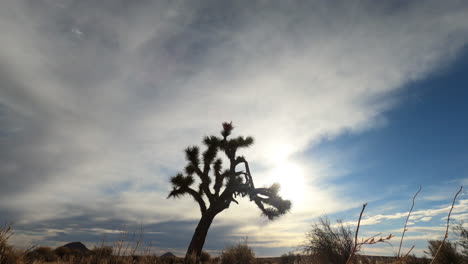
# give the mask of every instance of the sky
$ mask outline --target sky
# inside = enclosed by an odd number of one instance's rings
[[[341,219],[354,229],[362,204],[368,202],[359,234],[363,237],[378,234],[400,236],[413,195],[421,187],[402,249],[415,245],[414,253],[422,255],[429,239],[441,239],[452,200],[459,187],[468,183],[468,122],[467,86],[468,58],[468,3],[460,1],[178,1],[4,0],[0,4],[0,221],[13,222],[16,232],[11,242],[20,247],[36,244],[58,246],[71,241],[81,241],[90,247],[105,241],[110,244],[118,239],[120,230],[143,230],[144,244],[157,254],[167,251],[183,256],[200,215],[196,204],[190,199],[165,199],[171,188],[168,179],[184,168],[184,147],[200,143],[203,137],[219,133],[222,122],[233,121],[235,135],[252,135],[256,144],[242,152],[249,162],[256,185],[266,185],[276,181],[282,184],[282,195],[294,202],[291,212],[272,223],[261,217],[258,209],[246,199],[215,217],[204,248],[214,254],[246,237],[258,256],[276,256],[297,249],[318,217],[327,216],[330,220]],[[463,190],[456,201],[451,219],[453,224],[468,223],[468,192]],[[390,244],[363,248],[365,254],[394,255],[398,250],[399,238],[394,238]]]

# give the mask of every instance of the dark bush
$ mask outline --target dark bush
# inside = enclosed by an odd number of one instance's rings
[[[460,224],[454,228],[454,231],[459,234],[459,239],[457,242],[457,243],[461,248],[461,252],[463,256],[466,263],[468,263],[468,230],[461,224]]]
[[[4,264],[15,263],[20,259],[19,254],[17,254],[14,250],[12,246],[8,244],[8,240],[11,236],[13,233],[11,226],[6,224],[0,226],[0,264]]]
[[[21,257],[19,253],[14,250],[11,246],[7,245],[0,245],[0,264],[4,264],[17,263],[20,261]]]
[[[203,262],[209,262],[211,259],[211,257],[209,253],[205,251],[202,251],[200,258],[200,261]]]
[[[353,233],[349,227],[345,227],[341,221],[337,221],[338,226],[336,228],[332,226],[328,219],[324,218],[319,218],[319,223],[313,225],[310,231],[306,235],[306,242],[303,246],[304,253],[310,256],[318,263],[325,263],[344,264],[352,253],[354,245]]]
[[[436,264],[463,264],[463,259],[462,255],[457,252],[456,245],[450,242],[451,241],[446,241],[442,247],[437,257],[433,263]],[[434,258],[435,255],[442,242],[441,240],[431,240],[427,242],[429,243],[428,248],[430,255]]]
[[[57,256],[53,250],[49,247],[39,247],[28,253],[27,254],[26,256],[29,261],[33,261],[37,260],[42,261],[49,261],[47,262],[55,261],[57,260]]]
[[[419,258],[414,255],[408,255],[403,262],[403,264],[428,264],[431,262],[426,258]]]
[[[62,259],[68,258],[71,253],[71,250],[69,248],[61,246],[61,247],[56,248],[54,251],[56,255]]]
[[[255,263],[255,255],[253,251],[253,249],[248,246],[246,241],[237,244],[233,246],[231,246],[223,250],[220,257],[221,257],[221,264],[250,264]]]
[[[161,263],[167,264],[171,264],[182,263],[177,257],[171,256],[162,256],[158,258]]]
[[[301,255],[297,254],[294,254],[294,252],[289,252],[289,253],[281,255],[280,259],[280,263],[283,264],[295,264],[300,263],[301,259]]]
[[[110,246],[102,246],[100,247],[94,247],[92,250],[92,255],[96,256],[97,257],[107,258],[111,257],[113,252],[113,248]]]

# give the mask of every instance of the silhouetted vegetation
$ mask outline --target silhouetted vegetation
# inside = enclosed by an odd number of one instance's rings
[[[343,225],[342,221],[338,220],[337,223],[337,227],[333,227],[329,220],[326,218],[319,218],[318,223],[314,224],[311,229],[306,235],[306,242],[303,246],[303,249],[306,254],[312,257],[318,263],[345,263],[351,255],[352,253],[354,243],[353,240],[353,233],[350,228]]]
[[[55,261],[57,260],[57,256],[53,250],[49,247],[39,247],[26,254],[26,258],[32,262],[34,260],[44,261],[49,262]]]
[[[303,263],[303,259],[304,259],[300,254],[296,254],[293,252],[288,252],[288,253],[281,255],[280,259],[280,263],[283,264],[296,264]]]
[[[458,246],[460,246],[460,250],[466,264],[467,262],[468,264],[468,230],[464,228],[462,224],[460,224],[454,228],[454,231],[459,235],[459,239],[457,242]]]
[[[60,246],[61,247],[57,247],[54,251],[57,256],[62,259],[64,259],[69,256],[71,255],[71,251],[70,249],[66,247]]]
[[[141,255],[136,254],[142,238],[142,230],[135,240],[127,241],[127,231],[122,232],[121,238],[112,246],[102,245],[89,250],[80,242],[73,242],[54,249],[45,246],[23,250],[15,249],[9,244],[9,240],[14,233],[10,225],[0,225],[0,264],[41,264],[45,263],[68,264],[143,264],[197,263],[246,264],[252,263],[261,264],[306,264],[332,263],[334,264],[365,263],[420,264],[467,264],[468,231],[460,224],[453,229],[459,237],[455,243],[447,240],[450,223],[450,218],[457,196],[462,192],[462,186],[454,197],[447,218],[446,228],[443,240],[428,240],[428,256],[433,259],[419,258],[410,254],[414,246],[400,255],[403,240],[418,191],[413,198],[413,203],[406,219],[398,253],[395,257],[378,257],[358,255],[363,245],[371,245],[382,242],[386,242],[393,237],[391,234],[383,238],[373,237],[358,239],[360,225],[362,216],[367,204],[363,206],[354,232],[340,220],[333,226],[327,218],[319,218],[306,235],[307,240],[302,246],[305,255],[297,255],[291,252],[278,258],[264,258],[256,259],[254,251],[245,241],[224,249],[219,257],[213,258],[206,252],[202,251],[195,258],[178,258],[171,254],[164,254],[168,257],[158,257],[147,252]],[[199,167],[198,149],[194,147],[187,148],[186,155],[189,162],[186,168],[187,175],[180,174],[170,179],[174,187],[169,196],[177,197],[188,193],[199,203],[202,216],[191,243],[195,239],[203,245],[208,228],[219,209],[227,209],[237,196],[248,196],[270,220],[288,212],[291,203],[278,196],[278,185],[273,185],[268,188],[255,188],[252,179],[247,161],[242,157],[236,155],[236,149],[241,146],[246,147],[253,143],[253,139],[239,137],[234,140],[227,139],[232,129],[232,124],[224,123],[222,132],[223,138],[207,137],[204,142],[208,149],[203,153],[203,171]],[[231,162],[229,168],[223,171],[221,167],[221,160],[215,158],[218,150],[223,151]],[[200,181],[198,193],[190,187],[194,182],[193,174],[199,174]],[[207,174],[212,166],[215,181],[213,187],[214,193],[210,192],[211,182]],[[211,205],[207,208],[201,195],[207,195]],[[235,170],[238,164],[244,164],[245,171]],[[198,240],[197,234],[203,235],[202,240]],[[189,248],[189,252],[197,247]],[[267,209],[264,205],[270,205]],[[199,228],[203,230],[201,234]]]
[[[243,137],[229,138],[233,129],[232,123],[222,123],[221,137],[213,136],[207,136],[203,140],[206,150],[200,155],[200,149],[196,146],[191,146],[185,149],[185,155],[188,163],[185,169],[185,174],[180,173],[170,179],[173,188],[168,197],[178,198],[185,195],[191,196],[200,206],[201,218],[196,228],[186,254],[185,258],[187,262],[197,262],[200,258],[207,234],[211,224],[216,215],[228,208],[232,202],[237,203],[237,196],[248,196],[257,206],[268,219],[272,220],[288,212],[291,207],[291,201],[282,199],[278,194],[280,186],[275,184],[265,188],[255,188],[247,160],[242,156],[236,155],[239,149],[251,146],[254,141],[252,137]],[[224,153],[229,163],[223,170],[223,160],[217,157],[218,152]],[[195,183],[194,175],[196,175],[199,183],[197,189],[191,188]],[[239,165],[244,165],[243,170],[237,169]],[[209,202],[208,207],[203,197]]]
[[[208,252],[204,251],[202,251],[202,253],[200,257],[200,261],[203,263],[209,263],[211,260],[211,256]]]
[[[458,252],[457,251],[456,244],[452,243],[449,241],[445,241],[445,242],[442,246],[442,240],[432,240],[428,241],[428,253],[433,257],[435,256],[440,246],[439,256],[435,259],[433,263],[436,264],[463,264],[463,256]]]
[[[249,247],[246,240],[224,249],[219,257],[213,258],[207,252],[203,252],[199,263],[208,264],[220,263],[224,264],[239,263],[272,264],[303,264],[326,263],[341,263],[332,261],[344,261],[349,254],[349,250],[353,247],[353,233],[350,228],[345,226],[339,221],[334,226],[325,218],[321,218],[319,222],[313,226],[307,236],[313,236],[311,244],[305,247],[314,252],[321,249],[321,254],[315,254],[301,255],[290,252],[278,258],[256,258],[253,249]],[[16,250],[6,242],[13,233],[11,227],[1,227],[0,232],[0,264],[22,263],[29,264],[53,264],[139,264],[169,264],[184,263],[183,259],[172,255],[167,257],[158,257],[148,253],[141,255],[115,255],[118,250],[118,242],[112,246],[102,245],[94,248],[88,253],[79,250],[75,250],[62,246],[53,250],[49,247],[39,247],[32,250]],[[433,264],[442,264],[446,263],[457,264],[467,263],[463,255],[463,250],[457,251],[457,243],[446,241],[442,246],[442,240],[428,241],[428,255],[432,257],[439,251],[438,257],[434,260]],[[419,258],[413,255],[409,255],[402,257],[377,257],[356,255],[353,259],[356,263],[364,264],[368,263],[407,264],[430,264],[432,259],[424,258]],[[333,254],[344,254],[330,261]],[[460,237],[459,242],[464,239],[463,233],[458,233]],[[333,250],[344,247],[344,251]],[[310,245],[319,245],[314,247]]]
[[[112,257],[113,252],[113,248],[110,246],[101,245],[100,247],[94,247],[92,250],[92,256],[93,260],[97,263],[101,262],[102,260],[109,259]]]
[[[8,242],[9,238],[14,234],[11,225],[7,224],[4,224],[0,226],[0,264],[7,264],[14,263],[18,262],[21,257],[20,253],[15,250]]]
[[[220,257],[221,259],[221,264],[251,264],[255,263],[255,254],[253,250],[253,249],[248,246],[247,241],[243,241],[245,242],[239,242],[238,244],[225,248],[222,252]]]
[[[402,262],[402,264],[429,264],[430,262],[430,260],[425,257],[419,258],[414,255],[408,255]]]

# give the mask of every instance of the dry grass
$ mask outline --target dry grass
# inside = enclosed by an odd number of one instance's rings
[[[431,262],[431,264],[435,263],[436,260],[441,250],[444,246],[444,244],[448,236],[449,229],[450,223],[450,217],[455,204],[456,199],[460,192],[462,191],[463,187],[463,185],[456,194],[453,199],[452,205],[450,210],[448,214],[446,227],[446,231],[443,239],[440,245]]]
[[[256,262],[255,254],[252,248],[248,246],[247,240],[246,238],[243,242],[239,242],[238,244],[225,248],[221,254],[220,258],[221,262],[221,264],[236,264],[240,263],[251,264],[257,263]]]
[[[8,242],[9,238],[14,234],[11,224],[4,223],[6,224],[1,225],[0,228],[0,264],[22,263],[22,258],[24,254],[25,253],[21,251],[13,248]]]
[[[317,232],[308,233],[313,238],[309,243],[317,239],[322,241],[316,241],[320,247],[313,248],[309,246],[304,255],[286,254],[278,258],[255,258],[254,252],[245,241],[224,249],[219,257],[213,259],[209,254],[204,253],[203,263],[208,264],[212,263],[231,264],[265,264],[270,263],[289,264],[324,263],[332,259],[334,264],[357,263],[363,264],[370,263],[403,264],[428,264],[445,263],[447,256],[455,254],[453,259],[458,259],[462,262],[450,262],[455,263],[463,263],[464,259],[459,257],[453,243],[446,241],[450,224],[450,217],[458,195],[462,191],[462,186],[455,195],[448,213],[445,234],[443,240],[437,241],[429,241],[429,249],[432,259],[417,258],[410,255],[412,248],[405,253],[400,253],[406,231],[408,231],[407,224],[415,204],[415,199],[421,189],[419,189],[413,197],[412,204],[407,216],[399,244],[397,257],[372,257],[358,255],[363,246],[379,243],[387,243],[394,236],[379,237],[375,236],[359,239],[359,230],[362,217],[366,208],[367,204],[362,207],[354,234],[341,225],[341,229],[332,229],[330,223],[322,218],[321,225],[315,225]],[[9,240],[14,234],[11,224],[2,224],[0,228],[0,264],[130,264],[150,264],[183,263],[183,258],[164,258],[153,255],[147,250],[141,255],[136,255],[142,241],[143,231],[130,235],[125,231],[121,233],[121,238],[111,246],[102,244],[92,249],[90,253],[81,253],[61,247],[54,249],[43,247],[31,248],[27,250],[16,249],[9,244]],[[336,255],[344,255],[330,258],[332,253]],[[340,244],[345,249],[339,250]],[[331,239],[328,242],[322,239]]]
[[[391,257],[387,259],[377,262],[375,258],[363,256],[357,256],[363,246],[381,243],[388,243],[393,237],[392,233],[385,237],[378,238],[379,234],[368,238],[358,239],[360,225],[363,214],[366,208],[367,204],[363,204],[354,234],[354,242],[351,237],[351,232],[338,222],[338,229],[333,229],[329,222],[319,218],[319,224],[313,225],[312,230],[306,235],[307,239],[307,243],[301,247],[310,258],[307,263],[333,263],[340,264],[363,263],[408,264],[425,264],[430,262],[431,264],[440,263],[445,263],[443,259],[451,250],[453,254],[462,256],[455,250],[448,247],[444,247],[445,240],[447,240],[451,213],[455,205],[456,200],[463,187],[461,187],[453,198],[452,205],[448,214],[445,234],[444,239],[436,243],[430,241],[432,260],[422,258],[418,258],[410,255],[414,245],[405,254],[401,254],[401,249],[406,231],[408,231],[408,222],[415,204],[415,199],[421,190],[421,187],[414,195],[412,201],[412,205],[407,215],[399,245],[398,253],[396,257]],[[452,264],[465,264],[462,259],[457,257],[461,261],[457,262],[449,262]],[[439,253],[444,251],[444,257]],[[434,248],[435,244],[439,247]]]

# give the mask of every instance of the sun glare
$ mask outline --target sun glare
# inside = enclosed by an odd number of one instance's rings
[[[298,165],[288,161],[284,161],[273,169],[273,180],[281,185],[280,194],[283,198],[288,199],[297,204],[301,202],[304,196],[305,183],[303,171]]]

